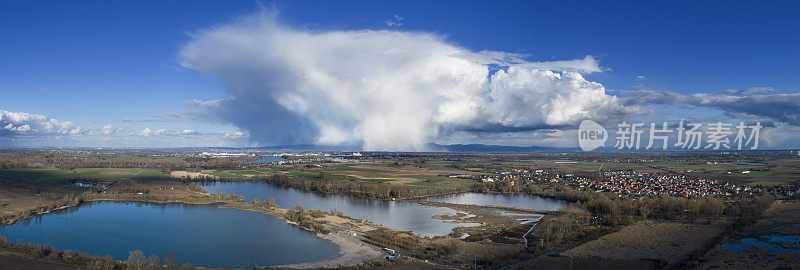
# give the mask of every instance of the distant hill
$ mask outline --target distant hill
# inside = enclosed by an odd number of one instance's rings
[[[563,148],[553,147],[531,146],[512,146],[496,145],[474,144],[454,144],[450,145],[428,144],[429,152],[459,152],[498,153],[502,152],[507,153],[511,152],[515,153],[538,152],[569,152],[576,151],[576,148]],[[362,151],[360,146],[329,146],[309,144],[300,144],[296,145],[280,145],[274,146],[252,147],[234,148],[236,147],[209,147],[205,149],[231,150],[253,150],[276,151],[343,151],[347,152],[352,151]]]
[[[436,145],[441,151],[448,152],[517,152],[521,153],[530,152],[569,152],[577,150],[573,148],[546,147],[540,146],[512,146],[496,145],[474,144],[454,144],[452,145]]]
[[[248,149],[269,150],[280,150],[309,151],[360,151],[361,147],[359,146],[331,146],[308,144],[299,144],[297,145],[284,145],[272,146],[254,147]]]

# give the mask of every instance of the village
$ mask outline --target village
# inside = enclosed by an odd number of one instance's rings
[[[477,179],[485,183],[494,183],[505,182],[510,185],[526,182],[539,182],[562,183],[578,189],[602,192],[611,192],[634,196],[665,196],[695,197],[710,196],[730,196],[742,193],[751,194],[759,189],[746,186],[741,186],[719,181],[700,178],[689,177],[681,174],[647,173],[632,171],[603,171],[600,178],[578,176],[574,174],[553,173],[540,169],[532,170],[515,169],[508,171],[494,171],[491,176],[482,177],[463,175],[453,175],[449,177],[470,178]]]

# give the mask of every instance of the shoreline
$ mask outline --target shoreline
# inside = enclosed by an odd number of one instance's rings
[[[365,220],[358,220],[348,217],[342,217],[325,214],[324,220],[333,220],[322,225],[332,232],[325,234],[314,231],[286,218],[285,215],[290,209],[274,208],[270,209],[254,206],[253,203],[241,202],[232,202],[217,206],[223,208],[238,209],[238,210],[255,212],[273,216],[302,229],[315,233],[317,237],[327,240],[336,245],[338,249],[337,256],[316,261],[302,263],[262,267],[260,268],[283,267],[298,269],[333,268],[361,266],[373,262],[382,260],[387,254],[380,248],[366,242],[360,237],[365,229],[370,229],[374,226],[384,227]],[[360,228],[360,230],[350,228]]]
[[[425,206],[443,207],[452,209],[456,210],[472,208],[493,209],[510,212],[525,214],[530,214],[541,215],[543,216],[557,214],[563,210],[538,210],[519,208],[506,206],[486,205],[464,204],[458,204],[443,202],[433,201],[419,200],[415,199],[413,200],[409,200],[409,202],[413,202]]]
[[[3,226],[9,226],[17,223],[25,219],[58,211],[75,207],[80,207],[83,203],[100,202],[118,202],[123,203],[127,202],[161,204],[204,205],[220,204],[216,207],[234,209],[259,213],[272,216],[280,219],[287,223],[308,231],[315,233],[316,237],[327,240],[337,246],[337,255],[333,257],[315,261],[294,264],[263,266],[257,267],[259,269],[285,268],[300,269],[333,268],[362,266],[371,262],[380,262],[387,255],[380,248],[360,240],[357,236],[353,236],[353,233],[360,236],[361,232],[347,229],[342,226],[326,226],[337,230],[327,234],[314,232],[294,222],[285,218],[281,213],[288,211],[288,209],[278,209],[270,211],[263,211],[246,206],[253,204],[242,202],[226,202],[222,201],[194,202],[183,201],[179,199],[167,201],[161,201],[142,199],[134,200],[107,198],[94,198],[84,200],[77,204],[58,207],[26,218],[16,220],[12,223]],[[345,218],[349,222],[356,222],[356,220],[349,218]],[[216,268],[196,267],[204,269],[214,269]],[[371,224],[368,220],[361,222]],[[125,262],[121,260],[116,260],[119,262]]]
[[[357,267],[367,265],[379,265],[386,264],[384,258],[389,255],[382,248],[367,232],[378,230],[394,235],[407,234],[367,220],[357,219],[316,210],[308,210],[307,214],[313,211],[317,211],[315,218],[311,219],[311,227],[308,222],[299,224],[289,219],[289,209],[283,209],[276,207],[268,207],[264,204],[243,201],[238,195],[216,194],[200,191],[191,191],[182,195],[155,195],[127,193],[106,194],[94,193],[80,194],[78,203],[63,206],[34,214],[28,218],[72,207],[79,207],[82,202],[98,202],[102,201],[123,202],[134,202],[164,204],[204,205],[219,204],[215,207],[236,209],[270,215],[281,219],[285,222],[315,233],[317,237],[327,240],[337,246],[338,251],[336,256],[316,261],[293,264],[258,267],[262,269],[280,267],[299,269],[322,268]],[[538,214],[543,216],[557,213],[557,211],[540,211],[499,206],[467,205],[428,201],[416,199],[405,199],[405,201],[416,203],[422,206],[434,206],[445,207],[457,212],[469,209],[469,212],[485,210],[502,210],[532,214]],[[487,222],[478,222],[478,225],[458,227],[451,232],[460,234],[466,231],[482,230],[478,227],[487,226]],[[472,223],[464,219],[459,218],[442,222],[463,223]],[[8,225],[16,223],[25,218],[16,220]],[[420,237],[412,234],[416,240]],[[483,218],[487,218],[482,214],[478,214]]]
[[[468,190],[448,191],[426,195],[422,195],[403,197],[399,198],[395,197],[391,197],[387,198],[381,197],[366,196],[363,194],[351,194],[340,192],[330,192],[319,190],[312,188],[305,188],[294,185],[280,183],[273,181],[255,177],[247,177],[233,178],[227,177],[229,178],[207,179],[188,179],[189,182],[198,183],[215,182],[258,182],[270,184],[282,187],[291,188],[303,191],[314,192],[324,194],[328,194],[346,196],[363,199],[368,199],[386,201],[406,201],[417,200],[423,198],[435,196],[443,196],[472,192],[474,191]]]
[[[328,240],[335,244],[339,249],[337,256],[321,260],[295,264],[291,264],[271,266],[269,267],[284,267],[296,269],[340,268],[345,267],[355,267],[364,265],[375,261],[379,261],[383,259],[386,253],[378,248],[372,246],[357,239],[345,231],[326,234],[317,233],[317,237]]]

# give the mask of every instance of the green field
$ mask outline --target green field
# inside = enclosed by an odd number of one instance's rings
[[[255,170],[228,170],[225,172],[241,176],[250,175],[257,175],[262,174],[262,172]]]

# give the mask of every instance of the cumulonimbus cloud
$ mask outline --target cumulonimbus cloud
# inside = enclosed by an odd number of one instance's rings
[[[180,50],[181,66],[215,76],[224,83],[228,97],[220,100],[196,101],[197,108],[213,120],[229,122],[248,132],[252,140],[265,144],[313,143],[331,145],[361,145],[366,150],[425,150],[428,143],[452,131],[465,130],[490,130],[496,128],[533,128],[571,125],[582,119],[600,119],[629,114],[633,109],[622,105],[617,97],[606,94],[603,85],[585,79],[583,74],[601,71],[597,61],[590,56],[576,60],[545,62],[528,62],[521,55],[494,51],[475,52],[453,44],[442,37],[431,33],[381,30],[333,31],[315,31],[294,29],[278,23],[275,17],[265,12],[226,24],[192,33],[190,42]]]

